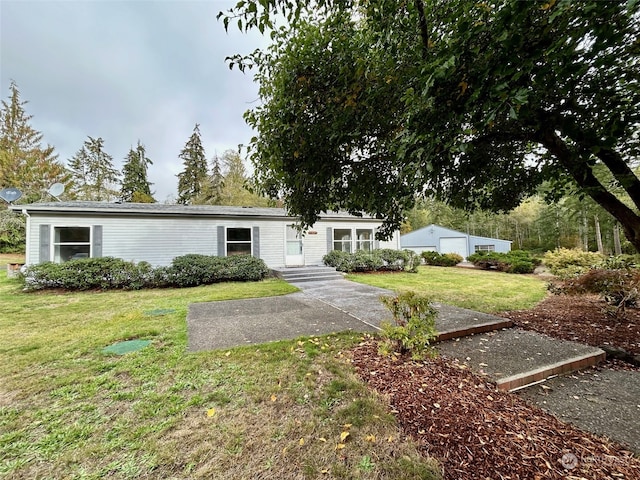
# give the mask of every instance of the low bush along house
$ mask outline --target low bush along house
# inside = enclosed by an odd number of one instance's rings
[[[173,258],[187,254],[198,254],[224,256],[247,254],[263,259],[270,268],[311,265],[320,265],[325,254],[334,249],[350,252],[378,248],[401,248],[398,232],[388,241],[375,241],[375,232],[382,222],[370,217],[358,217],[342,213],[329,213],[300,236],[294,226],[296,219],[288,216],[283,209],[274,208],[207,206],[89,202],[52,202],[11,206],[13,210],[22,212],[27,218],[26,264],[35,264],[46,261],[60,262],[78,258],[109,256],[138,262],[146,261],[155,266],[170,264]]]
[[[480,237],[449,229],[433,224],[403,235],[400,240],[401,248],[411,250],[419,254],[424,251],[436,251],[441,254],[450,253],[457,253],[466,259],[470,255],[476,252],[494,252],[505,253],[511,250],[511,241],[484,237]]]

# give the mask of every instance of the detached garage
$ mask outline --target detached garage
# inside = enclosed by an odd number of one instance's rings
[[[433,224],[428,226],[415,231],[410,232],[401,236],[401,248],[411,250],[419,254],[424,251],[436,251],[441,254],[450,253],[457,253],[466,259],[469,255],[480,251],[489,252],[493,251],[503,253],[511,251],[511,241],[470,235],[465,233],[449,229]]]

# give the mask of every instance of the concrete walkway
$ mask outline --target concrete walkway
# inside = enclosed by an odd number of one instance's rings
[[[564,393],[565,384],[571,383],[565,373],[585,368],[604,359],[605,355],[602,350],[582,344],[555,339],[534,332],[511,328],[512,323],[507,319],[441,304],[434,304],[439,313],[436,324],[441,340],[436,347],[441,353],[469,365],[474,371],[488,375],[503,390],[513,390],[551,378],[545,384],[553,388],[530,387],[522,391],[541,406],[583,428],[628,444],[635,452],[640,452],[640,427],[637,420],[640,416],[640,376],[635,372],[606,374],[607,386],[602,386],[608,395],[594,395],[597,388],[592,385],[600,379],[596,373],[589,392],[580,389],[584,382],[578,382]],[[379,301],[380,295],[392,295],[391,291],[343,280],[296,283],[302,291],[287,296],[190,304],[187,320],[189,351],[208,350],[345,331],[376,332],[381,322],[390,319],[390,314]],[[608,412],[616,412],[617,422],[611,423]],[[627,390],[624,396],[613,394],[616,390]],[[575,400],[589,397],[585,402]]]

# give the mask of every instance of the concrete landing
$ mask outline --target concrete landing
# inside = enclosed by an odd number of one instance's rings
[[[486,373],[496,383],[499,389],[510,391],[541,381],[549,377],[593,366],[605,359],[605,352],[598,348],[574,342],[564,341],[533,332],[513,328],[475,335],[439,343],[436,349],[441,353],[467,364],[473,371]]]

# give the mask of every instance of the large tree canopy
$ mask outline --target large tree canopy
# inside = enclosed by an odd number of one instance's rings
[[[403,211],[413,205],[416,193],[430,193],[456,206],[510,210],[546,179],[565,185],[568,178],[619,221],[632,244],[640,251],[640,179],[631,171],[640,149],[640,12],[636,0],[540,0],[536,1],[368,0],[318,0],[306,3],[283,0],[244,0],[223,16],[226,25],[237,21],[241,29],[271,30],[273,46],[245,57],[231,57],[230,65],[255,66],[262,104],[245,115],[259,135],[251,143],[251,154],[260,186],[272,196],[282,195],[290,211],[311,225],[323,210],[345,209],[353,213],[364,212],[384,218],[387,234],[400,225]],[[615,188],[624,190],[624,198],[611,194]],[[283,19],[289,24],[280,28],[274,21]]]

